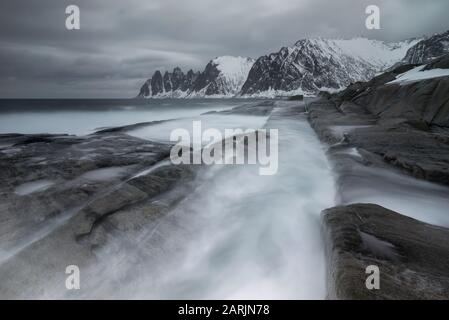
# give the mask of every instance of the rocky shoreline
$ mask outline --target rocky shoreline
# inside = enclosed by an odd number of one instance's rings
[[[328,155],[335,171],[341,206],[324,210],[322,214],[328,261],[328,299],[449,299],[449,246],[445,240],[449,238],[449,229],[432,225],[403,216],[409,212],[398,213],[374,204],[351,204],[350,192],[364,187],[360,182],[360,167],[379,171],[391,167],[407,175],[441,185],[442,190],[449,184],[448,176],[449,164],[449,98],[448,94],[449,77],[441,77],[399,84],[389,84],[400,75],[418,66],[404,65],[379,76],[366,83],[356,83],[339,93],[309,100],[307,106],[309,121],[322,142],[329,146]],[[380,270],[380,290],[368,290],[365,284],[368,274],[364,272],[369,265],[377,265]],[[427,64],[424,69],[449,68],[449,55]],[[447,190],[442,192],[442,197],[447,198]],[[364,180],[375,179],[368,175]]]
[[[179,189],[186,188],[196,173],[192,167],[171,165],[168,161],[170,146],[139,139],[126,134],[114,133],[98,133],[83,137],[52,135],[0,135],[0,141],[3,146],[0,161],[2,183],[0,197],[2,215],[0,269],[2,281],[0,296],[6,298],[29,298],[39,296],[46,298],[62,297],[45,294],[45,288],[59,288],[56,292],[64,292],[65,273],[55,270],[64,270],[68,264],[72,263],[84,268],[101,261],[102,248],[106,243],[113,244],[114,255],[120,257],[120,252],[134,250],[139,230],[154,228],[158,219],[177,203],[185,192]],[[112,241],[118,237],[128,239],[122,242]],[[36,182],[47,182],[44,188]],[[144,258],[141,251],[136,257]],[[120,263],[133,263],[127,260]]]
[[[87,136],[44,134],[0,134],[0,176],[3,182],[0,188],[0,244],[0,277],[2,281],[0,288],[0,297],[17,299],[44,298],[79,298],[83,296],[66,290],[64,286],[66,276],[63,271],[70,264],[76,264],[80,269],[88,270],[83,292],[91,292],[90,297],[101,298],[120,287],[115,281],[131,281],[120,276],[98,292],[96,276],[112,271],[118,266],[123,270],[137,266],[153,265],[163,254],[165,240],[154,231],[160,222],[195,186],[191,185],[202,166],[170,164],[169,156],[172,145],[138,138],[127,133],[137,128],[146,127],[173,120],[163,120],[102,129]],[[254,104],[248,103],[220,113],[224,116],[231,114],[268,116],[276,105],[272,100]],[[126,298],[126,294],[116,293],[111,296]],[[109,265],[112,255],[117,266]]]
[[[387,83],[416,65],[405,65],[381,75],[366,83],[355,83],[342,92],[300,102],[283,102],[269,101],[245,104],[220,114],[243,114],[287,118],[306,117],[322,142],[328,146],[327,154],[335,173],[339,206],[322,211],[323,229],[328,261],[328,299],[449,299],[449,246],[444,240],[449,238],[449,229],[410,218],[408,212],[398,213],[375,204],[353,204],[352,192],[379,178],[364,172],[366,168],[379,171],[395,171],[399,174],[440,184],[430,191],[446,198],[449,183],[449,108],[447,96],[449,77],[435,78],[403,85]],[[198,170],[192,166],[174,166],[167,160],[171,146],[130,136],[126,131],[159,123],[155,122],[103,129],[89,136],[0,134],[0,176],[3,182],[0,191],[1,216],[0,233],[0,272],[2,279],[0,296],[8,298],[61,297],[65,275],[54,271],[64,269],[70,261],[82,268],[100,265],[90,276],[107,271],[110,266],[102,265],[102,254],[114,255],[116,265],[149,265],[160,256],[156,245],[141,251],[136,244],[144,242],[143,230],[155,230],[160,219],[185,197]],[[380,290],[367,290],[365,268],[374,264],[380,268]],[[448,68],[446,58],[441,58],[425,67]],[[91,281],[93,296],[101,297],[101,293],[96,294],[95,281]],[[388,190],[388,181],[379,179],[378,183]],[[62,297],[73,298],[78,296],[64,293]],[[56,288],[53,294],[46,291],[47,287]],[[164,241],[156,236],[152,241]],[[108,253],[103,252],[107,243]]]

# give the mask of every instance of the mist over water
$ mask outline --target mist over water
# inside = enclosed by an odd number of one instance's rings
[[[324,209],[340,204],[365,202],[375,203],[425,222],[449,227],[447,188],[414,179],[391,168],[373,168],[364,166],[359,151],[355,149],[346,150],[339,156],[348,158],[350,171],[335,187],[334,177],[325,154],[326,147],[321,144],[304,116],[277,116],[281,106],[269,117],[240,115],[202,114],[209,111],[228,109],[242,102],[220,102],[216,101],[195,106],[195,102],[163,102],[154,109],[139,106],[126,110],[113,108],[110,114],[100,110],[85,110],[44,111],[38,112],[43,119],[33,127],[19,121],[29,111],[10,113],[8,126],[35,133],[50,132],[83,134],[101,126],[113,126],[116,118],[123,124],[160,120],[171,120],[126,132],[141,139],[168,141],[171,130],[179,128],[192,129],[192,120],[201,120],[203,128],[230,129],[255,129],[262,128],[279,130],[279,161],[277,174],[270,176],[260,176],[258,165],[222,165],[202,166],[183,199],[176,207],[143,230],[110,239],[102,249],[97,251],[99,262],[83,269],[83,285],[89,288],[76,293],[76,298],[248,299],[323,299],[326,295],[326,265],[320,213]],[[37,298],[74,298],[61,285],[48,283],[45,288],[36,287],[18,288]],[[21,185],[15,190],[17,194],[28,194],[45,190],[53,181],[40,180],[32,184]],[[120,173],[120,168],[105,168],[86,173],[84,178],[106,180]],[[62,220],[46,226],[29,244],[44,237],[66,221]],[[162,166],[171,165],[167,159],[135,175],[146,175]],[[21,245],[16,251],[0,252],[8,258],[20,253]],[[79,121],[70,121],[71,112],[79,113]],[[52,126],[56,116],[64,118],[65,122]],[[1,115],[0,125],[8,123]],[[163,203],[165,195],[154,201]],[[8,132],[8,128],[0,127],[2,132]],[[33,122],[41,118],[33,116]]]
[[[351,170],[351,174],[345,179],[340,187],[342,204],[359,203],[373,203],[426,223],[445,227],[449,227],[449,216],[448,212],[449,204],[449,188],[444,186],[421,180],[416,179],[401,172],[393,167],[389,168],[373,168],[365,166],[358,162],[356,156],[353,156],[354,160]]]
[[[201,115],[172,120],[128,131],[127,134],[141,138],[160,142],[173,143],[177,141],[170,141],[170,133],[176,129],[184,129],[189,133],[191,140],[193,137],[193,121],[200,121],[201,132],[203,132],[208,129],[217,129],[222,134],[222,138],[225,138],[225,129],[240,129],[244,130],[249,129],[257,129],[263,126],[267,119],[267,117],[263,116],[238,115],[206,114]],[[210,140],[202,140],[202,144],[210,143]]]
[[[162,250],[169,253],[152,269],[162,273],[153,274],[150,270],[136,282],[129,285],[131,297],[201,299],[323,299],[326,293],[325,284],[325,258],[321,234],[320,211],[334,204],[334,187],[328,164],[321,146],[308,124],[305,120],[277,120],[269,121],[267,128],[279,128],[279,170],[274,176],[259,176],[257,165],[222,166],[218,165],[210,167],[198,178],[197,187],[168,217],[164,218],[153,233],[154,238],[164,239]]]

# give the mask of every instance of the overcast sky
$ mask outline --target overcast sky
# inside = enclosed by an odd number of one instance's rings
[[[0,0],[0,97],[131,97],[136,95],[141,84],[157,69],[166,70],[176,66],[201,70],[210,59],[222,55],[236,55],[256,57],[279,50],[282,46],[291,45],[300,38],[321,36],[346,38],[360,35],[382,40],[392,41],[445,31],[449,29],[449,0],[443,0],[199,0]],[[381,10],[381,30],[366,30],[365,25],[365,7],[370,4],[377,4]],[[68,31],[65,26],[65,8],[70,4],[78,5],[81,11],[81,30]]]

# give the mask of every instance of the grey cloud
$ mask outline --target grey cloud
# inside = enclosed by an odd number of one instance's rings
[[[312,36],[335,37],[350,37],[359,35],[390,41],[449,30],[449,22],[446,15],[449,10],[449,0],[422,1],[416,0],[296,0],[151,0],[73,0],[67,1],[41,0],[37,1],[21,0],[5,0],[0,2],[0,97],[129,97],[135,95],[137,87],[157,69],[172,69],[176,67],[200,69],[213,57],[226,54],[256,57],[277,50],[282,46],[292,44],[300,38]],[[376,3],[381,9],[381,20],[382,30],[370,31],[364,28],[365,6]],[[65,6],[75,4],[81,8],[81,31],[67,31],[65,27]]]

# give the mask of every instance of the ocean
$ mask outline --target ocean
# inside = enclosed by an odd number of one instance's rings
[[[127,125],[144,122],[194,117],[208,112],[225,110],[252,101],[247,99],[164,99],[51,99],[0,99],[0,133],[17,133],[32,134],[41,133],[86,135],[103,128]]]

